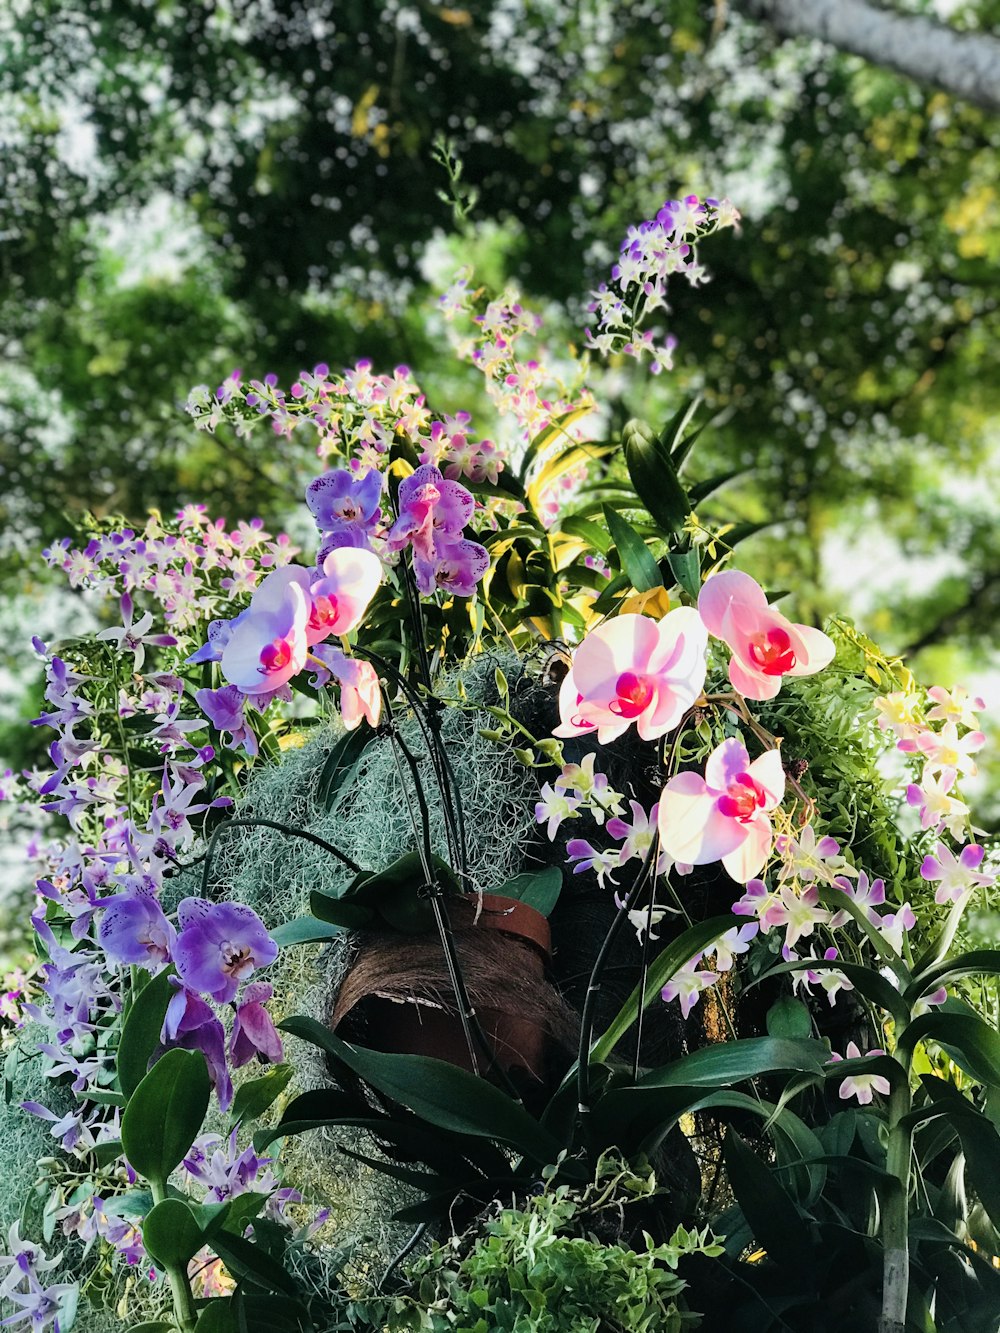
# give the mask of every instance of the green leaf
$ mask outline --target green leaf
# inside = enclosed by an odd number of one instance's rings
[[[195,1333],[240,1333],[239,1324],[230,1298],[213,1298],[203,1307],[195,1327]]]
[[[746,469],[742,467],[725,471],[687,487],[687,495],[692,508],[732,480],[744,474]]]
[[[671,574],[681,588],[696,602],[701,590],[701,560],[700,553],[696,548],[686,551],[678,552],[670,551],[666,557]]]
[[[625,519],[606,504],[603,508],[604,517],[618,552],[622,568],[637,592],[646,592],[662,585],[662,578],[656,561],[648,547]]]
[[[235,1126],[238,1122],[256,1119],[268,1109],[286,1088],[294,1073],[293,1065],[286,1063],[273,1065],[264,1075],[244,1083],[237,1089],[230,1111],[230,1125]]]
[[[968,952],[943,961],[921,973],[915,972],[913,985],[906,991],[906,998],[909,1003],[955,978],[983,973],[1000,973],[1000,950],[984,949]]]
[[[572,515],[563,520],[559,530],[569,536],[574,536],[584,541],[601,555],[606,555],[611,546],[612,542],[608,532],[599,524],[577,515]]]
[[[163,1269],[186,1268],[189,1261],[204,1243],[203,1232],[187,1204],[179,1199],[167,1198],[155,1205],[142,1224],[143,1243],[158,1266]]]
[[[122,1117],[122,1146],[132,1167],[146,1179],[164,1186],[170,1173],[181,1161],[201,1129],[208,1106],[211,1087],[205,1059],[201,1052],[173,1049],[163,1055],[136,1088]]]
[[[131,1327],[128,1333],[177,1333],[177,1326],[173,1323],[162,1321],[145,1321],[142,1323]]]
[[[270,931],[271,937],[280,948],[301,944],[327,942],[340,936],[344,928],[331,922],[321,921],[309,914],[291,920]]]
[[[359,727],[348,732],[335,743],[321,770],[318,782],[316,799],[319,806],[327,811],[333,810],[339,792],[351,781],[359,766],[363,752],[374,733],[365,721]]]
[[[592,409],[580,407],[553,418],[530,441],[523,456],[518,474],[519,480],[523,483],[536,459],[559,440],[565,442],[565,447],[572,448],[578,443],[568,432],[568,428],[586,417]]]
[[[299,1293],[296,1282],[279,1262],[260,1246],[222,1230],[213,1236],[212,1247],[222,1260],[232,1276],[261,1290],[283,1294],[293,1298]]]
[[[152,1194],[149,1190],[133,1189],[120,1195],[110,1196],[104,1199],[104,1212],[110,1216],[131,1217],[144,1217],[154,1208],[154,1202]]]
[[[653,961],[648,971],[644,992],[640,996],[640,988],[636,987],[606,1031],[594,1044],[591,1051],[591,1060],[602,1062],[606,1060],[637,1017],[640,1007],[648,1007],[677,970],[732,927],[732,916],[718,916],[690,927],[661,951]]]
[[[923,1075],[920,1082],[932,1100],[933,1109],[943,1115],[958,1134],[966,1158],[967,1178],[994,1225],[1000,1228],[1000,1172],[997,1165],[1000,1160],[1000,1137],[995,1126],[975,1108],[969,1100],[951,1084],[936,1076]]]
[[[898,1043],[903,1050],[912,1051],[919,1041],[930,1040],[941,1046],[959,1067],[986,1086],[1000,1087],[1000,1034],[982,1020],[972,1014],[938,1012],[920,1015],[899,1034]]]
[[[786,995],[779,998],[768,1010],[765,1021],[768,1034],[773,1037],[786,1038],[807,1038],[812,1030],[812,1019],[808,1008],[802,1001]]]
[[[554,907],[563,886],[563,876],[561,868],[556,866],[549,866],[539,871],[523,873],[510,879],[495,889],[490,890],[491,893],[523,902],[533,907],[544,916],[548,917]]]
[[[823,1074],[829,1058],[829,1050],[825,1044],[816,1040],[799,1040],[771,1036],[740,1039],[705,1047],[646,1074],[637,1083],[636,1087],[697,1086],[719,1087],[731,1085],[755,1077],[789,1071]]]
[[[747,522],[735,525],[723,534],[721,540],[732,550],[743,541],[772,526],[774,521],[765,521],[763,522]],[[772,602],[777,599],[771,594]]]
[[[765,1163],[750,1150],[738,1134],[730,1127],[723,1146],[723,1157],[729,1182],[756,1239],[776,1264],[801,1270],[811,1268],[813,1260],[808,1237],[807,1221]]]
[[[389,1054],[349,1045],[312,1018],[297,1015],[280,1024],[281,1029],[324,1049],[379,1092],[415,1112],[421,1118],[440,1128],[505,1143],[524,1155],[544,1164],[554,1161],[562,1146],[519,1104],[484,1079],[438,1059],[414,1055]]]
[[[165,970],[150,980],[134,1000],[123,1025],[117,1056],[117,1067],[119,1082],[125,1096],[130,1097],[146,1075],[150,1059],[160,1042],[160,1035],[169,1001],[175,992],[169,983],[169,972]]]
[[[630,421],[625,426],[622,439],[627,467],[638,497],[664,534],[670,535],[681,530],[691,510],[691,505],[677,475],[679,463],[672,459],[669,443],[655,435],[645,423]]]
[[[336,927],[338,933],[344,930],[353,930],[371,928],[375,923],[377,914],[374,908],[339,896],[328,894],[318,890],[312,890],[310,897],[310,908],[312,917],[322,922]]]
[[[347,1127],[361,1128],[378,1140],[391,1143],[411,1157],[421,1161],[442,1174],[453,1168],[456,1157],[466,1161],[480,1174],[502,1178],[510,1172],[509,1161],[502,1151],[485,1140],[441,1132],[412,1116],[400,1114],[392,1118],[373,1111],[358,1097],[333,1088],[324,1088],[301,1094],[287,1106],[282,1119],[276,1127],[258,1132],[254,1137],[255,1151],[262,1152],[277,1139],[318,1128]]]

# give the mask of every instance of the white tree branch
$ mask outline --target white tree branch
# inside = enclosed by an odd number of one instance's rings
[[[1000,39],[988,33],[956,31],[945,25],[920,16],[898,14],[863,0],[733,0],[734,6],[752,18],[767,23],[783,36],[819,39],[923,83],[930,84],[990,111],[1000,111]]]

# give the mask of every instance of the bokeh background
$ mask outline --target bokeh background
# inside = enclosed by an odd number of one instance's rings
[[[697,390],[714,422],[699,447],[706,470],[735,473],[721,500],[732,521],[768,524],[740,549],[741,563],[771,589],[789,589],[801,620],[842,611],[930,682],[971,684],[1000,717],[1000,672],[994,628],[1000,609],[998,298],[1000,116],[988,93],[956,97],[947,69],[899,71],[825,41],[784,35],[775,4],[715,0],[137,0],[8,0],[0,9],[0,339],[0,773],[41,762],[47,738],[26,722],[39,711],[40,684],[27,636],[58,639],[114,611],[69,595],[39,555],[89,511],[135,517],[197,501],[233,521],[258,514],[275,527],[295,522],[304,482],[316,469],[307,447],[261,431],[247,439],[198,433],[182,408],[191,386],[275,371],[284,382],[321,360],[340,368],[365,355],[383,369],[407,362],[442,409],[481,411],[480,386],[449,358],[434,293],[465,262],[493,288],[511,279],[545,314],[549,345],[581,344],[587,291],[602,278],[626,227],[680,192],[730,196],[744,224],[705,246],[710,284],[677,290],[670,324],[680,343],[672,376],[606,378],[618,415],[657,416]],[[895,14],[967,33],[1000,74],[997,0],[892,0]],[[23,918],[18,817],[0,801],[0,912],[6,939]],[[433,144],[449,135],[474,202],[466,226],[457,224]],[[985,766],[976,803],[988,828],[1000,818],[996,770]],[[883,43],[885,61],[913,63],[906,42]]]

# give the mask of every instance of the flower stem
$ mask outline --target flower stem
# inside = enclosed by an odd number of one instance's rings
[[[194,1333],[198,1318],[186,1270],[183,1266],[175,1264],[166,1264],[165,1267],[170,1285],[176,1319],[181,1333]],[[154,1204],[158,1204],[166,1198],[166,1191],[162,1182],[150,1179],[149,1183]]]
[[[878,1333],[904,1333],[909,1283],[908,1222],[908,1207],[911,1155],[911,1130],[904,1120],[911,1108],[908,1061],[904,1064],[905,1074],[891,1090],[889,1106],[889,1138],[886,1167],[890,1179],[882,1193],[883,1297]]]

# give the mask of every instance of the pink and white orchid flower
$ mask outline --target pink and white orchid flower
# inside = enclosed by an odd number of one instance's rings
[[[622,735],[634,721],[642,740],[655,740],[674,729],[702,692],[706,670],[707,631],[693,608],[676,608],[658,622],[639,614],[624,614],[598,627],[584,639],[574,654],[572,665],[560,691],[560,724],[554,731],[555,736],[569,737],[588,733],[596,728],[598,741],[603,745]]]
[[[772,846],[772,828],[769,813],[779,804],[784,794],[785,777],[779,752],[771,749],[752,762],[742,742],[732,737],[716,748],[706,762],[705,776],[692,772],[679,773],[666,784],[659,802],[658,821],[662,848],[676,861],[697,865],[720,861],[735,881],[746,884],[764,866]]]
[[[793,623],[769,606],[764,592],[751,577],[739,571],[729,570],[711,576],[702,587],[698,602],[698,611],[709,633],[725,642],[732,651],[729,673],[732,685],[744,697],[757,700],[771,699],[778,694],[783,675],[813,675],[829,664],[836,648],[827,635],[809,626]]]
[[[361,621],[382,580],[382,563],[371,550],[340,546],[327,554],[322,565],[323,577],[307,586],[310,603],[306,632],[309,645],[319,642],[331,635],[349,634]]]
[[[308,595],[300,580],[305,571],[291,567],[274,570],[263,580],[254,593],[247,613],[235,627],[223,651],[220,666],[223,674],[229,682],[245,693],[255,695],[273,690],[287,683],[305,664],[308,645],[306,626],[309,614]]]

